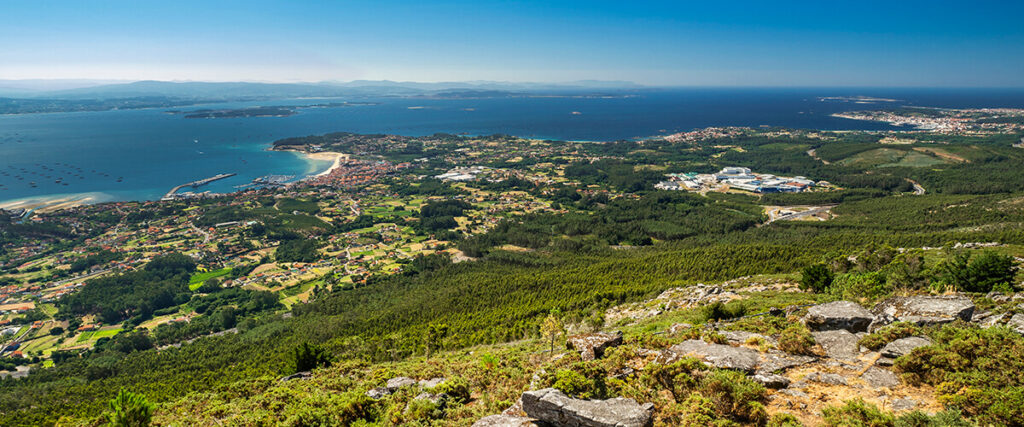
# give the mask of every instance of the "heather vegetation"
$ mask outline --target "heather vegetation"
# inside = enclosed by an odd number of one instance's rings
[[[202,424],[373,425],[466,425],[512,406],[524,391],[550,387],[579,399],[629,398],[653,405],[658,425],[799,425],[809,419],[778,402],[792,399],[737,369],[709,366],[692,357],[662,358],[673,347],[692,340],[788,357],[827,358],[826,342],[801,322],[810,305],[845,300],[869,307],[895,296],[963,294],[988,314],[1004,316],[991,329],[961,320],[942,327],[895,322],[853,340],[875,352],[898,340],[923,336],[933,343],[893,359],[902,383],[944,410],[938,413],[900,412],[855,399],[821,411],[820,423],[848,426],[1012,425],[1023,417],[1020,373],[1024,338],[1007,324],[1018,311],[1010,295],[1020,291],[1019,257],[1024,255],[1024,197],[1018,175],[1003,173],[1024,163],[1024,157],[1000,138],[952,140],[942,146],[971,160],[919,166],[872,164],[863,159],[878,145],[879,135],[764,130],[698,142],[536,143],[501,135],[479,138],[439,134],[424,138],[338,134],[278,141],[279,148],[313,145],[398,163],[426,157],[402,174],[359,188],[310,187],[258,190],[238,197],[126,207],[87,215],[87,227],[65,243],[60,225],[0,223],[5,248],[47,235],[51,251],[34,260],[58,256],[79,273],[124,264],[131,266],[92,279],[35,316],[62,324],[33,339],[51,344],[30,376],[0,379],[0,424],[97,423],[109,417],[171,423],[186,418]],[[768,173],[809,176],[842,188],[790,194],[655,192],[651,186],[669,172],[712,172],[725,165],[747,166]],[[180,233],[209,233],[131,239],[126,253],[99,250],[66,256],[66,245],[100,236],[115,224],[131,224],[126,215]],[[568,334],[623,330],[623,343],[591,361],[563,346]],[[510,179],[455,183],[427,178],[468,160],[504,169]],[[57,280],[73,273],[40,266],[7,253],[3,266],[18,285]],[[768,221],[767,206],[827,205],[831,217]],[[387,380],[405,376],[415,380],[446,379],[438,385],[409,384],[390,390]],[[658,296],[677,287],[704,291],[690,301]],[[108,334],[77,347],[63,344],[88,332]],[[645,315],[620,315],[629,304],[640,304]],[[896,150],[935,147],[923,139]],[[961,181],[996,182],[969,191]],[[91,320],[108,329],[76,331]],[[909,179],[928,190],[915,196]]]

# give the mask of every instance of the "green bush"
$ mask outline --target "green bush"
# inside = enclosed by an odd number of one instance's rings
[[[895,427],[895,419],[893,415],[882,411],[876,406],[858,398],[858,399],[847,401],[843,406],[832,406],[824,408],[822,412],[825,425],[831,427]]]
[[[109,402],[109,407],[110,411],[105,415],[108,425],[116,427],[140,427],[149,426],[151,422],[154,405],[150,403],[143,395],[134,393],[121,389],[116,397]]]
[[[766,427],[803,427],[803,424],[794,416],[790,414],[786,413],[775,413],[769,420]]]
[[[939,401],[947,407],[958,408],[981,424],[1012,425],[1024,419],[1024,377],[1019,374],[1024,371],[1024,337],[1006,328],[996,327],[986,329],[946,326],[932,336],[936,339],[933,345],[916,349],[910,354],[897,359],[895,365],[897,371],[911,384],[925,383],[936,386]]]
[[[825,264],[821,263],[805,267],[801,272],[801,278],[799,282],[800,289],[811,292],[818,293],[822,293],[830,287],[833,281],[834,277],[833,273],[829,270]]]
[[[571,396],[582,399],[603,399],[608,397],[608,389],[605,381],[606,373],[604,369],[596,365],[584,362],[580,362],[575,364],[568,369],[562,369],[555,372],[552,387],[553,387]]]
[[[751,380],[742,373],[730,370],[715,370],[705,377],[698,388],[699,392],[711,400],[716,411],[723,417],[730,417],[742,422],[748,422],[761,425],[768,421],[768,416],[764,406],[768,394],[762,385]]]
[[[741,300],[737,300],[724,303],[717,301],[702,307],[700,314],[701,319],[706,322],[738,318],[747,314],[747,306],[745,302]]]
[[[954,409],[940,412],[933,415],[929,415],[921,411],[914,411],[903,415],[897,418],[895,422],[895,427],[972,427],[976,425],[964,419],[960,411]]]
[[[289,373],[294,373],[308,371],[320,367],[329,367],[332,361],[331,357],[327,351],[319,346],[305,342],[293,348],[289,356]]]
[[[922,335],[923,331],[921,327],[915,324],[907,322],[895,322],[861,338],[858,342],[859,345],[866,347],[872,350],[877,350],[889,343],[896,340],[913,336]]]
[[[431,390],[432,393],[439,394],[446,394],[459,404],[463,404],[469,401],[471,397],[470,386],[469,382],[465,379],[461,377],[455,377],[453,378],[449,378],[436,387]]]
[[[795,323],[788,327],[781,332],[778,341],[779,349],[788,353],[804,355],[815,355],[814,348],[816,343],[812,334],[804,324],[800,323]]]

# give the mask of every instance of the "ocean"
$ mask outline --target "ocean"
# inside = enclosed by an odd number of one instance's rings
[[[91,202],[122,200],[155,200],[174,186],[221,173],[236,173],[234,177],[203,186],[200,191],[229,192],[257,177],[272,174],[302,177],[325,170],[330,162],[309,160],[295,153],[266,151],[272,142],[281,138],[339,131],[425,135],[440,132],[475,135],[500,133],[532,138],[601,141],[641,138],[712,126],[778,126],[794,128],[834,130],[895,130],[886,124],[834,118],[836,112],[910,105],[952,108],[1008,107],[1024,108],[1024,90],[960,89],[700,89],[643,89],[621,92],[599,91],[610,96],[581,96],[577,94],[543,97],[467,99],[395,98],[365,99],[303,99],[198,105],[176,110],[215,109],[262,105],[305,105],[333,102],[373,103],[343,107],[300,109],[297,115],[282,117],[191,119],[159,109],[15,115],[0,116],[0,203],[28,199],[90,198]],[[857,102],[819,98],[857,96],[894,99],[898,102]]]

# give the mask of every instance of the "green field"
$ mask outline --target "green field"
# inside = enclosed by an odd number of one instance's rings
[[[206,280],[227,275],[233,270],[230,268],[224,268],[222,269],[196,273],[192,275],[189,281],[189,286],[190,290],[194,291],[200,287]]]

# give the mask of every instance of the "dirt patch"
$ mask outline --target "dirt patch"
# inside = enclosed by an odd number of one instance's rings
[[[920,152],[928,153],[934,155],[943,159],[955,162],[964,163],[971,163],[968,159],[948,152],[944,150],[934,148],[920,147],[914,147],[913,150]]]

